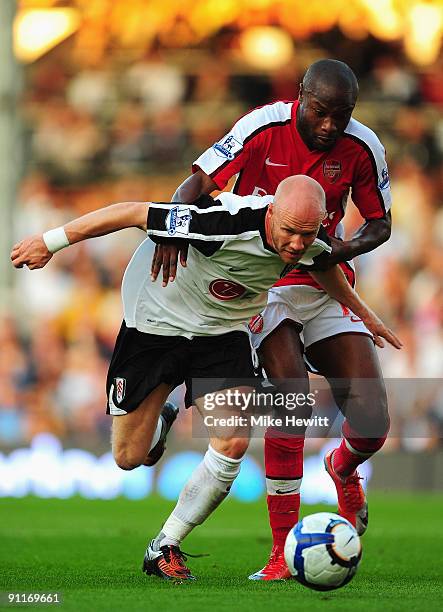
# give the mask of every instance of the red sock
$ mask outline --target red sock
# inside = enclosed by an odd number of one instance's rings
[[[267,501],[269,518],[273,539],[273,546],[277,546],[283,549],[288,533],[299,520],[300,494],[294,494],[281,496],[277,495],[267,495]]]
[[[293,526],[297,523],[299,518],[300,498],[299,490],[303,473],[303,458],[304,438],[295,437],[278,438],[279,433],[274,430],[267,430],[265,437],[265,465],[268,495],[267,500],[269,519],[273,537],[273,545],[283,547],[288,533]]]
[[[338,448],[334,450],[333,459],[333,467],[335,472],[341,477],[345,478],[353,473],[359,465],[365,461],[382,447],[387,437],[387,432],[384,437],[376,438],[365,438],[361,437],[351,428],[345,419],[342,429],[343,438]]]

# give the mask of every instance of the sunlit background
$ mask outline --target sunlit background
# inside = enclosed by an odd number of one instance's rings
[[[167,455],[156,471],[141,469],[127,475],[113,466],[109,451],[109,418],[105,414],[104,379],[121,318],[120,283],[125,265],[142,235],[131,230],[63,251],[42,272],[14,271],[8,262],[11,244],[25,235],[59,225],[74,216],[111,202],[136,199],[168,200],[181,180],[189,174],[192,161],[226,132],[236,119],[250,108],[278,99],[295,100],[305,67],[317,59],[328,56],[348,62],[358,76],[361,94],[355,116],[375,130],[387,148],[394,202],[392,240],[357,262],[360,293],[401,336],[405,349],[379,351],[386,378],[443,378],[443,61],[442,56],[443,0],[194,0],[71,0],[0,0],[0,444],[0,496],[33,494],[66,497],[77,492],[87,497],[142,497],[155,491],[172,498],[205,446],[191,436],[190,414],[183,411],[171,437]],[[391,440],[374,460],[371,485],[377,488],[435,489],[443,486],[443,393],[424,400],[420,396],[398,404]],[[325,440],[309,439],[304,501],[334,500],[320,466]],[[256,439],[233,494],[247,502],[263,494],[261,441]],[[362,220],[351,206],[346,215],[349,236]],[[178,389],[173,398],[180,403],[183,393]],[[409,470],[402,469],[407,452]]]

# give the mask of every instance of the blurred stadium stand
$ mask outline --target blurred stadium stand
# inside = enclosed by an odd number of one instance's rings
[[[22,134],[23,161],[15,164],[14,180],[19,182],[15,200],[9,196],[10,244],[27,234],[54,227],[79,214],[112,202],[128,200],[168,200],[199,153],[221,137],[238,116],[254,105],[297,96],[298,83],[308,63],[320,57],[335,57],[348,62],[357,74],[362,89],[355,117],[375,129],[387,149],[394,203],[392,237],[387,244],[358,260],[358,290],[405,342],[403,351],[386,348],[379,352],[386,378],[443,378],[443,59],[440,51],[428,65],[419,65],[407,58],[399,42],[382,40],[373,35],[351,37],[350,25],[311,30],[295,37],[294,48],[284,66],[266,70],[250,64],[241,56],[240,33],[249,25],[275,23],[263,9],[260,17],[222,23],[197,40],[190,35],[188,20],[175,18],[148,39],[129,37],[132,21],[121,10],[120,39],[115,33],[79,27],[78,31],[40,57],[17,68],[15,85],[23,78],[22,94],[12,119],[21,121],[13,135]],[[139,231],[127,231],[63,251],[43,271],[4,273],[2,309],[0,315],[0,450],[7,452],[30,444],[35,435],[47,432],[59,437],[65,447],[78,446],[100,454],[108,450],[110,421],[105,412],[104,380],[121,316],[120,282],[131,253],[143,237]],[[418,400],[383,452],[391,455],[389,466],[373,480],[381,488],[398,469],[395,457],[399,451],[428,456],[441,449],[443,432],[443,393],[427,404]],[[201,448],[201,443],[191,439],[190,414],[183,413],[171,437],[178,448]],[[350,236],[361,221],[355,208],[347,212],[347,231]],[[83,2],[48,2],[39,5],[83,7]],[[431,464],[443,476],[441,456]],[[310,441],[311,451],[317,454],[322,442]],[[404,479],[405,486],[417,488],[413,477]],[[91,3],[104,10],[110,4],[102,0]],[[29,8],[30,2],[23,1],[18,8]],[[141,9],[152,3],[133,3]],[[1,126],[8,120],[2,109]],[[252,445],[259,456],[259,441]],[[421,459],[425,473],[428,459]],[[2,10],[11,3],[2,0]]]

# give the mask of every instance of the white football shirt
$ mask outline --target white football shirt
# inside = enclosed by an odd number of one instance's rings
[[[236,330],[245,331],[244,323],[266,306],[268,289],[289,269],[266,242],[265,229],[265,215],[273,196],[239,196],[232,193],[221,193],[215,200],[210,196],[203,196],[191,203],[149,203],[147,234],[155,241],[164,238],[180,238],[190,241],[187,268],[178,266],[176,280],[164,288],[159,277],[154,284],[150,278],[149,246],[145,240],[135,252],[125,272],[122,285],[125,324],[146,333],[187,337],[217,335]],[[332,251],[326,233],[321,227],[319,234],[297,265],[312,267]]]

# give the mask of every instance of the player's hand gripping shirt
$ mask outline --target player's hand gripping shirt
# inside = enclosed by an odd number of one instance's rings
[[[350,120],[344,134],[329,151],[310,151],[296,129],[296,113],[299,102],[287,102],[279,101],[253,110],[241,118],[226,136],[200,156],[193,165],[194,171],[200,168],[213,179],[219,189],[223,189],[231,176],[238,175],[232,192],[241,195],[263,195],[274,194],[279,183],[290,175],[305,174],[317,180],[326,192],[327,216],[323,223],[328,235],[342,238],[342,228],[340,222],[345,213],[349,193],[363,218],[367,220],[382,218],[391,206],[389,180],[384,148],[373,131],[354,119]],[[296,284],[316,286],[311,276],[305,272],[295,270],[276,283],[278,285]],[[355,279],[351,265],[342,264],[343,270],[352,284]]]
[[[209,196],[203,196],[191,204],[149,203],[147,234],[154,239],[179,238],[189,240],[188,267],[178,267],[176,280],[163,288],[159,279],[154,284],[150,279],[147,252],[149,246],[145,240],[136,251],[125,272],[122,289],[125,322],[128,327],[135,327],[140,331],[153,334],[186,336],[217,335],[236,330],[245,331],[244,323],[266,306],[268,290],[285,271],[285,264],[266,242],[265,231],[265,215],[272,197],[242,197],[229,193],[223,193],[214,200]],[[302,257],[298,265],[314,267],[331,252],[326,232],[321,228],[318,236]]]

